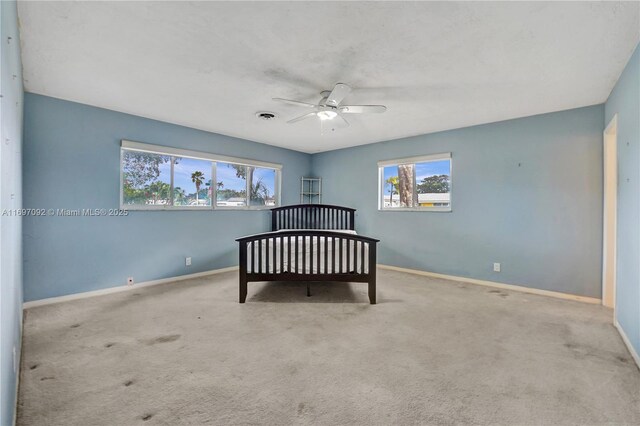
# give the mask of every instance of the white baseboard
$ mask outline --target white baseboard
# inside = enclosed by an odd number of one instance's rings
[[[238,266],[229,267],[190,274],[137,283],[133,285],[127,285],[114,287],[92,291],[43,299],[26,302],[23,305],[23,309],[75,300],[110,294],[134,290],[142,288],[171,282],[180,281],[233,271],[238,270]]]
[[[516,285],[500,283],[491,281],[482,280],[471,278],[448,275],[425,271],[398,267],[388,265],[378,264],[377,266],[382,269],[390,270],[408,273],[430,277],[462,282],[491,287],[545,296],[594,304],[602,304],[601,299],[576,295],[552,291],[539,289]]]
[[[614,326],[618,331],[623,341],[628,349],[638,368],[640,369],[640,356],[632,345],[628,337],[619,323],[615,317],[614,319]]]
[[[503,283],[449,275],[388,265],[378,264],[378,268],[425,276],[486,286],[521,292],[589,303],[594,304],[601,304],[601,299],[569,294]],[[171,282],[180,281],[238,270],[238,266],[224,268],[197,273],[166,278],[138,283],[131,286],[127,285],[74,294],[37,300],[26,302],[22,305],[24,309],[68,301],[127,291]]]

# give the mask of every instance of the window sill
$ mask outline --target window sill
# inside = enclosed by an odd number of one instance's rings
[[[278,206],[260,207],[216,207],[214,208],[210,206],[196,207],[146,207],[138,206],[124,205],[120,207],[121,210],[132,211],[258,211],[269,210]]]
[[[273,208],[280,207],[278,206],[263,206],[241,207],[224,207],[220,206],[212,209],[212,210],[225,211],[229,210],[238,211],[258,211],[269,210]]]
[[[378,208],[378,211],[383,212],[428,212],[445,213],[449,213],[453,211],[450,207],[446,208],[433,208],[423,207],[421,208]]]

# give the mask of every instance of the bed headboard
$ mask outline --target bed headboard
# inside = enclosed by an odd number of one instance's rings
[[[296,205],[284,206],[271,209],[272,227],[271,231],[277,231],[283,229],[313,229],[336,230],[355,230],[355,209],[346,207],[320,204],[300,204]]]

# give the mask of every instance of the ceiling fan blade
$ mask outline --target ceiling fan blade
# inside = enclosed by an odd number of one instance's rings
[[[352,91],[351,87],[346,84],[341,83],[337,83],[332,91],[327,98],[326,104],[332,106],[338,106],[343,99]]]
[[[382,113],[386,111],[386,106],[380,105],[350,105],[346,106],[342,106],[337,109],[342,113]]]
[[[334,122],[336,128],[345,128],[350,126],[350,125],[347,120],[343,118],[339,113],[332,122]]]
[[[277,101],[291,104],[299,106],[310,107],[317,107],[317,105],[307,103],[298,101],[285,99],[281,98],[271,98],[276,101]]]
[[[316,116],[316,114],[315,112],[311,112],[311,113],[306,114],[288,121],[286,122],[289,123],[289,124],[304,120],[305,119],[315,116]]]

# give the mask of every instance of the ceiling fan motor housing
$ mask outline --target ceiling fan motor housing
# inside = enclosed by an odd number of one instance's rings
[[[323,105],[317,108],[317,110],[316,115],[322,120],[329,120],[334,118],[338,115],[337,108],[335,107]]]
[[[289,124],[295,123],[311,117],[316,117],[323,121],[337,119],[337,127],[348,127],[349,123],[342,117],[342,113],[346,113],[350,114],[357,113],[380,113],[385,111],[386,107],[382,105],[341,105],[342,101],[348,96],[352,89],[347,84],[341,83],[337,83],[332,91],[323,91],[319,94],[323,96],[317,104],[280,98],[272,98],[275,100],[287,103],[314,109],[313,111],[288,121]]]

